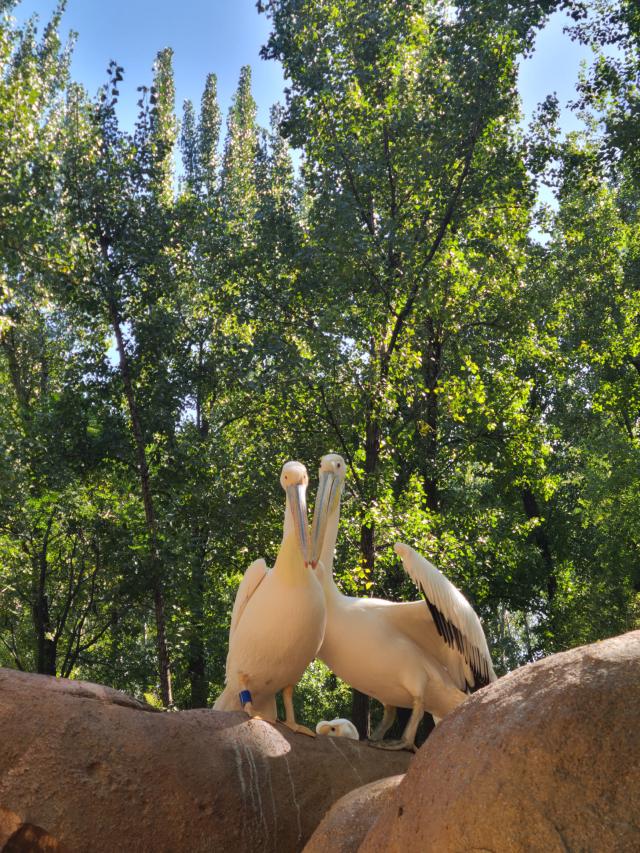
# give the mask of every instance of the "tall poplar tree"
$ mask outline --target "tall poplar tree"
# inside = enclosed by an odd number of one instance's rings
[[[241,71],[238,86],[227,119],[227,128],[221,174],[221,197],[225,227],[231,238],[237,241],[237,247],[248,247],[252,240],[254,221],[258,200],[256,181],[256,160],[258,152],[258,129],[256,123],[256,105],[251,90],[251,70],[249,66],[244,66]]]

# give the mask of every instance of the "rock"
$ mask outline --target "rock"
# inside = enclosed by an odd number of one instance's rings
[[[490,850],[496,853],[575,851],[630,851],[640,851],[640,630],[616,638],[562,653],[521,668],[475,694],[441,723],[417,755],[405,777],[359,849],[364,853],[423,850],[444,853],[451,851]]]
[[[405,771],[412,757],[407,753],[382,753],[356,741],[331,738],[311,738],[259,720],[249,720],[245,714],[198,710],[163,714],[114,690],[101,686],[0,669],[0,851],[28,850],[147,853],[197,853],[201,851],[275,851],[281,853],[300,850],[333,802],[358,785]]]
[[[70,853],[60,845],[58,841],[41,828],[25,822],[16,814],[0,809],[0,850],[4,853]]]
[[[387,803],[404,777],[404,773],[372,782],[348,793],[336,802],[322,820],[304,849],[304,853],[355,853],[380,814],[381,810]]]

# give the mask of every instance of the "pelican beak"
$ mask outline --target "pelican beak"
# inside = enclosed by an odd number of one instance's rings
[[[324,471],[320,473],[318,489],[315,505],[311,536],[311,564],[313,568],[317,565],[322,549],[329,516],[339,498],[340,492],[339,481],[335,473]]]
[[[306,485],[292,485],[287,487],[286,491],[293,516],[295,530],[301,552],[306,566],[311,562],[309,558],[310,544],[307,516],[306,495]]]

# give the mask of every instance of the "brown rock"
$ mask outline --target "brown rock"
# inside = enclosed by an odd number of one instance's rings
[[[69,853],[59,843],[59,842],[40,827],[22,821],[18,815],[0,809],[0,842],[2,853]]]
[[[363,853],[405,851],[476,851],[550,853],[557,851],[632,852],[640,851],[640,630],[629,634],[553,656],[517,670],[474,695],[442,722],[415,758],[408,773],[360,848]]]
[[[380,814],[381,810],[387,803],[404,777],[404,773],[375,781],[351,791],[336,802],[322,820],[304,849],[304,853],[355,853]]]
[[[272,851],[282,853],[300,850],[332,803],[356,786],[406,770],[410,755],[382,753],[356,741],[309,737],[238,714],[200,710],[163,714],[118,692],[101,686],[0,669],[0,850],[47,850],[100,853],[197,853],[201,851]]]

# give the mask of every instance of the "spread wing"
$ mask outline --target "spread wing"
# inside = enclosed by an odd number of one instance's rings
[[[384,607],[382,613],[385,620],[394,626],[395,630],[411,639],[427,656],[435,658],[449,673],[455,685],[462,691],[476,683],[470,667],[458,650],[449,647],[440,634],[429,609],[424,600],[410,602],[394,602],[380,601],[379,606]]]
[[[469,686],[481,687],[496,679],[486,639],[479,619],[472,607],[463,595],[437,568],[407,545],[397,542],[395,550],[402,560],[404,568],[423,594],[438,632],[446,644],[462,656],[472,673],[474,683]]]
[[[232,612],[229,640],[233,637],[234,632],[240,620],[248,602],[251,598],[255,591],[266,576],[268,572],[268,568],[264,559],[261,558],[256,560],[248,567],[238,588]]]

